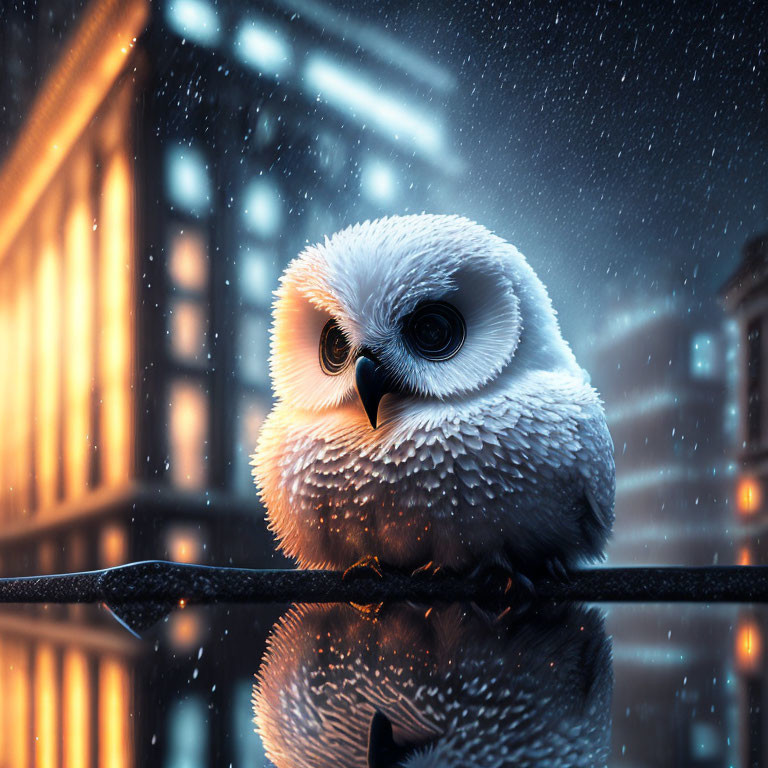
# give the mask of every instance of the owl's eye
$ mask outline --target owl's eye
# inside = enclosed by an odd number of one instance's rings
[[[320,364],[323,372],[329,375],[337,375],[343,370],[350,356],[350,346],[343,332],[335,320],[331,319],[326,324],[321,333],[319,352]]]
[[[437,301],[424,303],[417,307],[407,320],[404,329],[405,338],[412,351],[424,358],[434,361],[444,361],[453,357],[462,347],[466,337],[466,327],[463,317],[456,308],[446,302]]]

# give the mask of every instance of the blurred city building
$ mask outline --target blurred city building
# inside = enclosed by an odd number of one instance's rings
[[[734,369],[737,373],[740,414],[735,458],[738,468],[738,476],[735,480],[735,519],[741,564],[768,565],[768,549],[765,542],[768,519],[765,491],[768,486],[768,393],[765,364],[768,323],[768,234],[752,239],[745,244],[740,265],[721,289],[723,303],[736,322],[740,341],[740,353]],[[765,724],[767,665],[764,642],[768,626],[762,613],[746,610],[741,613],[735,641],[735,651],[742,680],[742,723],[743,765],[749,767],[763,765],[768,749]]]
[[[585,355],[586,366],[605,403],[607,420],[614,442],[617,473],[615,533],[608,549],[608,565],[709,565],[733,563],[731,505],[735,468],[732,453],[738,423],[733,373],[736,345],[734,329],[714,302],[702,306],[699,299],[685,290],[640,297],[625,294],[593,335]],[[730,621],[727,610],[681,612],[674,606],[616,606],[609,613],[609,627],[614,639],[614,666],[617,683],[614,704],[613,764],[618,768],[645,766],[727,766],[737,757],[735,744],[728,740],[736,714],[737,687],[731,660],[723,657],[721,648],[729,646]],[[663,713],[676,712],[674,720]]]
[[[91,4],[38,2],[36,15],[10,12],[3,29],[1,105],[6,135],[14,134],[0,173],[0,397],[0,565],[3,576],[83,570],[148,558],[226,565],[278,565],[250,478],[249,456],[270,401],[267,362],[271,295],[283,265],[305,245],[355,221],[388,213],[445,209],[462,166],[453,149],[444,111],[455,85],[453,77],[386,35],[308,0],[262,4],[193,0],[95,0]],[[52,607],[0,613],[0,759],[1,768],[258,765],[260,745],[249,723],[253,659],[257,657],[246,620],[225,611],[180,610],[158,629],[151,656],[98,607]],[[218,663],[189,678],[187,662],[215,640]],[[51,60],[40,72],[26,64]]]

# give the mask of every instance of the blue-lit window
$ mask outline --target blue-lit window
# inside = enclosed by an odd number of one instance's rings
[[[253,719],[253,678],[246,678],[237,682],[234,688],[232,706],[232,729],[234,736],[234,745],[235,767],[240,766],[247,768],[258,768],[268,765],[261,739],[255,731]]]
[[[252,394],[246,394],[242,398],[238,408],[238,431],[235,448],[234,476],[234,489],[241,494],[256,499],[256,491],[251,469],[251,457],[256,449],[261,428],[269,410],[268,398]]]
[[[386,206],[394,201],[397,191],[397,178],[394,170],[390,164],[378,159],[368,159],[363,166],[361,173],[361,191],[370,201],[379,206]]]
[[[716,358],[717,346],[713,338],[710,334],[702,333],[697,333],[691,338],[690,361],[690,367],[691,375],[695,378],[711,378],[715,376],[717,371]]]
[[[168,197],[172,204],[182,210],[197,216],[204,214],[209,211],[211,202],[211,184],[207,166],[203,155],[197,150],[184,146],[176,146],[168,149],[166,157],[166,185]]]
[[[207,707],[202,697],[194,696],[175,702],[171,707],[168,714],[168,730],[167,739],[168,747],[165,768],[208,768],[208,734]]]
[[[236,55],[242,62],[260,73],[277,77],[289,70],[292,63],[292,53],[291,48],[284,35],[269,22],[265,20],[250,19],[240,25],[235,35],[234,50]]]
[[[268,372],[269,344],[267,317],[257,314],[247,314],[241,319],[237,353],[239,370],[242,378],[248,384],[267,387],[269,381]]]
[[[271,306],[273,290],[277,287],[277,259],[276,254],[273,250],[254,246],[244,249],[240,257],[239,266],[239,276],[240,292],[243,300],[260,308],[267,309]]]
[[[283,205],[278,188],[272,181],[262,177],[258,177],[250,182],[244,189],[242,203],[242,213],[245,226],[253,233],[265,239],[273,237],[279,232],[283,222]]]
[[[171,0],[166,6],[165,14],[166,20],[170,28],[179,35],[196,43],[207,46],[214,46],[220,40],[220,29],[217,14],[211,4],[205,0]]]

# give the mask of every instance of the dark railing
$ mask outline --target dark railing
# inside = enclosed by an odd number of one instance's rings
[[[382,577],[367,572],[345,580],[339,571],[222,568],[157,561],[145,561],[103,570],[78,573],[0,579],[0,603],[104,603],[132,632],[144,630],[180,605],[222,603],[349,602],[367,604],[403,600],[426,603],[460,601],[513,605],[522,601],[637,602],[768,603],[768,566],[752,566],[591,568],[574,571],[564,580],[544,579],[536,582],[532,591],[505,589],[504,581],[483,575],[471,578],[448,575],[412,575],[386,571]]]

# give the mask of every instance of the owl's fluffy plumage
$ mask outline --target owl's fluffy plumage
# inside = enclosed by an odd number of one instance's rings
[[[306,250],[286,268],[276,295],[270,364],[276,403],[262,430],[253,469],[272,529],[285,552],[305,567],[343,568],[370,554],[398,567],[416,567],[429,561],[458,570],[489,562],[529,572],[556,558],[566,565],[601,556],[613,520],[614,474],[612,447],[600,400],[563,339],[546,289],[517,249],[478,224],[456,216],[418,215],[386,218],[353,226]],[[372,429],[356,390],[354,364],[335,377],[324,374],[317,353],[323,326],[335,318],[353,350],[372,350],[399,390],[380,401],[378,428]],[[424,301],[448,301],[460,311],[467,325],[465,342],[454,358],[435,362],[415,356],[402,336],[404,319]]]
[[[373,621],[347,605],[303,606],[291,610],[273,629],[254,691],[255,721],[269,759],[279,768],[395,768],[518,768],[536,766],[595,768],[605,766],[609,748],[612,681],[609,644],[600,613],[578,607],[552,609],[537,615],[494,623],[476,612],[454,605],[429,611],[406,605],[389,606]],[[369,743],[369,731],[376,711],[392,724],[394,745]]]

